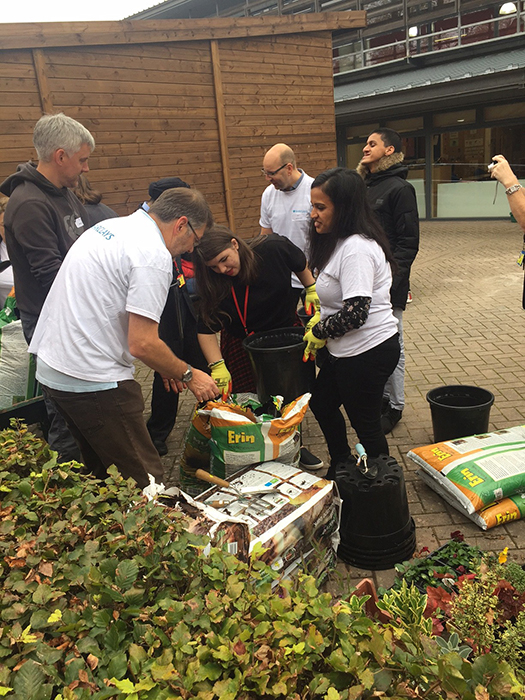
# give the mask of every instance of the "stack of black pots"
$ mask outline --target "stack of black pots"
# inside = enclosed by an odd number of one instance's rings
[[[394,458],[384,455],[368,461],[369,476],[364,475],[356,465],[356,461],[352,458],[336,467],[334,477],[343,501],[340,532],[341,540],[338,551],[339,558],[351,565],[369,570],[382,570],[392,568],[395,564],[410,558],[414,552],[416,546],[415,525],[409,511],[403,470]],[[370,473],[378,472],[374,478],[370,478]]]

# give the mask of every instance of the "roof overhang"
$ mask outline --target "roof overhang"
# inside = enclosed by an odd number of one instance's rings
[[[485,103],[525,98],[525,49],[517,49],[484,57],[480,56],[421,68],[416,67],[393,74],[378,76],[355,82],[337,85],[334,90],[336,119],[342,124],[370,118],[371,112],[379,112],[385,117],[414,114],[439,109],[470,104],[478,98]]]
[[[350,11],[345,12],[312,13],[281,16],[247,17],[220,17],[201,19],[167,20],[129,20],[101,22],[17,23],[0,24],[0,49],[7,49],[64,47],[94,45],[111,45],[227,39],[312,32],[330,31],[366,27],[366,11]]]

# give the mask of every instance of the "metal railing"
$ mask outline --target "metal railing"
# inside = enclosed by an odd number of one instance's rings
[[[405,26],[405,39],[368,48],[363,47],[365,42],[369,43],[370,39],[357,39],[349,43],[334,47],[333,68],[334,76],[355,70],[408,58],[412,58],[434,52],[458,48],[462,46],[489,41],[493,42],[515,35],[523,34],[525,30],[525,12],[504,15],[468,24],[462,24],[460,14],[447,19],[456,19],[456,26],[411,37],[409,33],[411,28]],[[440,22],[446,21],[445,17]]]

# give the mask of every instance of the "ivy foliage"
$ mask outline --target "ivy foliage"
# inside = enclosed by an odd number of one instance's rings
[[[368,618],[364,610],[366,599],[351,594],[334,604],[329,594],[320,591],[311,576],[300,576],[296,581],[276,581],[276,574],[254,556],[247,565],[217,548],[203,553],[208,540],[189,533],[184,515],[143,499],[132,481],[124,481],[115,469],[104,483],[83,474],[78,464],[56,465],[56,455],[21,425],[0,433],[0,693],[10,700],[189,700],[248,700],[259,698],[354,700],[373,697],[481,700],[524,697],[524,689],[508,665],[487,654],[471,662],[454,651],[443,653],[434,640],[415,629],[413,617],[409,626],[400,625],[391,609],[392,623],[384,626]]]

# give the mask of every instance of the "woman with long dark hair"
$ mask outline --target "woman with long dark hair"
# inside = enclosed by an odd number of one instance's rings
[[[351,455],[344,417],[339,407],[343,405],[350,421],[370,458],[388,453],[388,445],[381,427],[381,406],[384,385],[397,364],[400,352],[396,320],[393,314],[389,294],[394,263],[386,235],[377,221],[366,197],[365,185],[356,171],[335,167],[319,175],[313,182],[311,192],[312,207],[309,237],[309,267],[318,275],[316,285],[321,303],[321,310],[305,334],[306,343],[305,358],[313,358],[318,350],[326,345],[328,353],[317,378],[310,405],[326,439],[331,459],[330,477],[337,466]]]
[[[217,225],[207,231],[194,252],[194,264],[199,300],[200,323],[198,330],[199,342],[217,385],[224,390],[232,383],[234,392],[255,391],[255,382],[248,356],[242,347],[242,340],[252,333],[297,325],[296,305],[291,282],[291,272],[295,273],[307,289],[307,302],[318,304],[313,276],[307,267],[305,254],[285,237],[273,234],[246,241],[235,235],[226,227]],[[221,343],[220,348],[215,335],[221,330]]]

